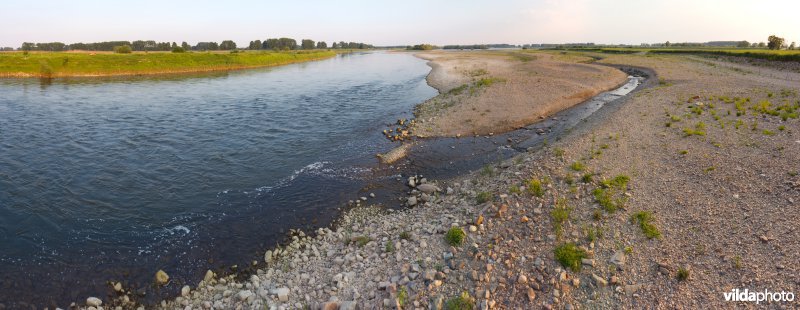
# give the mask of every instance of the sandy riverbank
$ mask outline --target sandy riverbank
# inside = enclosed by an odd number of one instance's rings
[[[397,212],[362,207],[346,212],[335,230],[321,229],[312,237],[297,234],[296,241],[279,252],[269,251],[258,273],[242,282],[210,275],[197,286],[187,287],[185,296],[163,303],[165,309],[257,309],[268,308],[355,309],[407,308],[436,309],[465,292],[478,309],[546,308],[551,309],[608,308],[639,309],[727,308],[733,306],[722,297],[733,288],[799,292],[800,215],[792,211],[799,207],[800,122],[793,113],[800,109],[800,74],[691,56],[612,55],[600,62],[652,68],[658,75],[661,85],[640,91],[605,108],[560,141],[462,177],[421,186],[422,179],[415,179],[406,198],[415,207]],[[451,246],[445,242],[445,232],[455,226],[466,233],[462,246]],[[557,261],[556,248],[575,243],[573,260]],[[771,303],[791,308],[797,303]],[[739,303],[735,306],[752,307],[751,303]]]
[[[427,79],[430,85],[440,91],[440,95],[423,103],[416,108],[415,115],[418,122],[413,129],[415,134],[422,137],[484,134],[505,132],[528,125],[542,118],[586,100],[600,93],[617,87],[624,83],[627,75],[613,68],[598,65],[582,63],[592,58],[562,56],[558,54],[517,52],[462,52],[432,51],[415,54],[421,58],[428,60],[432,70]]]

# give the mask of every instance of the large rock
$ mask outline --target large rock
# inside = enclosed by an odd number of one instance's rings
[[[615,265],[617,268],[622,269],[626,261],[626,257],[624,252],[622,251],[617,251],[611,258],[609,261],[610,263]]]
[[[427,194],[432,194],[440,190],[439,189],[438,187],[434,185],[429,183],[424,183],[426,184],[421,184],[417,186],[417,189]]]
[[[102,301],[98,298],[94,297],[88,297],[86,301],[86,305],[89,306],[97,307],[101,305],[102,305]]]
[[[168,283],[169,281],[169,277],[167,273],[162,270],[158,270],[155,276],[156,283],[160,285],[164,285]]]
[[[417,198],[414,196],[412,196],[408,198],[407,203],[408,206],[415,206],[417,203]]]

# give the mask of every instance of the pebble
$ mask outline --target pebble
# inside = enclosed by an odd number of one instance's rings
[[[89,306],[97,307],[101,305],[102,305],[102,301],[98,298],[94,297],[90,297],[86,299],[86,305]]]
[[[186,297],[188,297],[191,291],[191,288],[187,285],[185,286],[183,286],[181,290],[181,296]]]
[[[208,283],[209,282],[214,279],[215,275],[213,271],[209,270],[208,269],[204,277],[204,281]]]
[[[534,290],[535,289],[529,288],[527,290],[527,296],[529,301],[532,302],[534,301],[536,297],[536,294]]]
[[[595,274],[592,274],[592,277],[598,287],[603,287],[608,285],[608,282],[603,278]]]
[[[155,276],[156,282],[156,283],[160,285],[164,285],[168,283],[169,281],[169,277],[167,273],[162,270],[158,270]]]
[[[417,203],[417,198],[414,196],[410,196],[407,201],[407,205],[411,207],[411,206],[415,206],[418,202]]]
[[[240,291],[237,295],[237,298],[241,301],[245,301],[252,296],[254,296],[254,294],[252,291],[248,290],[242,290],[244,291]],[[280,300],[283,301],[288,301],[288,299],[286,300]]]
[[[288,301],[288,297],[290,292],[289,288],[283,287],[275,290],[275,295],[277,295],[279,300],[279,301],[284,302]]]

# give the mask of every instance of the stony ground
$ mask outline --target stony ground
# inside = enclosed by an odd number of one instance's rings
[[[609,309],[680,309],[758,307],[753,303],[726,303],[722,293],[738,289],[800,292],[800,216],[797,210],[800,199],[800,95],[800,74],[692,56],[603,55],[603,62],[651,67],[658,73],[659,85],[638,92],[602,111],[558,142],[454,180],[429,181],[411,177],[406,202],[413,207],[397,212],[374,207],[357,207],[345,213],[336,229],[320,229],[311,237],[295,231],[295,243],[266,253],[267,266],[244,283],[210,275],[196,287],[185,287],[184,296],[162,303],[163,309],[393,309]],[[799,305],[797,300],[758,306],[791,310]],[[465,234],[459,244],[457,231]],[[129,303],[120,306],[136,308]]]

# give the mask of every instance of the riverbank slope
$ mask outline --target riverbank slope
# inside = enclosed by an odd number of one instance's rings
[[[121,54],[106,52],[0,52],[0,77],[38,77],[43,78],[148,75],[205,72],[243,69],[274,66],[329,58],[337,55],[338,51],[297,51],[281,52],[249,51],[233,53],[227,52],[194,52],[180,53],[160,52]]]

